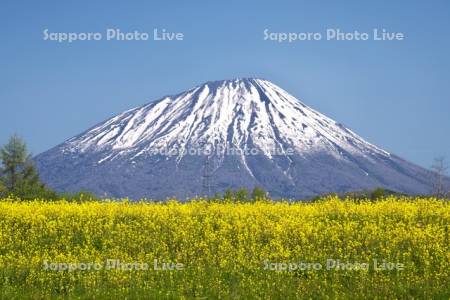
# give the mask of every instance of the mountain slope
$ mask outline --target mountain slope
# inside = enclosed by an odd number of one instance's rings
[[[215,192],[222,192],[227,188],[262,186],[275,197],[303,197],[329,192],[340,192],[378,187],[384,187],[406,193],[430,193],[430,172],[403,160],[371,144],[340,124],[310,108],[271,82],[259,79],[238,79],[206,83],[174,96],[169,96],[143,106],[129,110],[106,121],[36,157],[37,163],[43,179],[58,190],[72,191],[87,189],[102,195],[137,198],[189,197],[202,194],[202,184]],[[201,174],[206,174],[207,180]]]

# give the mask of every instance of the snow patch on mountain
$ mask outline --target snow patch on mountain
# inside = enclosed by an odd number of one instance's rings
[[[353,132],[306,105],[276,85],[266,80],[258,79],[237,79],[206,83],[178,95],[165,97],[160,100],[125,112],[102,123],[83,134],[70,140],[66,143],[63,151],[76,152],[109,150],[119,153],[134,153],[132,159],[148,153],[169,153],[172,149],[179,153],[178,160],[182,159],[188,149],[209,147],[213,150],[234,147],[243,151],[250,144],[271,159],[274,148],[283,153],[288,147],[300,155],[316,151],[327,151],[338,159],[343,158],[342,149],[351,154],[364,156],[368,153],[375,153],[386,156],[391,154],[367,142]],[[98,163],[102,163],[115,157],[108,153]],[[246,159],[242,156],[242,162],[246,167]]]
[[[36,157],[36,161],[42,179],[52,187],[62,191],[90,190],[102,196],[141,198],[191,197],[202,194],[202,176],[206,169],[205,162],[209,164],[213,192],[222,192],[229,188],[261,186],[275,197],[302,198],[330,192],[343,192],[382,187],[401,192],[423,194],[430,193],[432,184],[432,173],[387,152],[368,142],[349,129],[308,106],[273,83],[262,79],[245,78],[239,79],[208,82],[183,92],[128,110],[97,125]]]

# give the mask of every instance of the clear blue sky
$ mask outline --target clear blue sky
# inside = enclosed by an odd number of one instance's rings
[[[5,143],[11,134],[17,133],[25,139],[34,155],[47,150],[99,122],[122,111],[159,98],[167,94],[177,93],[205,81],[238,77],[260,77],[271,80],[307,104],[347,126],[372,143],[420,165],[428,167],[435,156],[444,155],[450,160],[450,1],[444,1],[298,1],[160,1],[156,4],[149,1],[1,1],[0,9],[0,144]],[[370,31],[375,27],[405,33],[406,40],[391,42],[363,41],[356,42],[314,41],[283,43],[263,41],[263,32],[266,28],[273,32],[322,32],[328,28],[340,28],[345,31]],[[119,28],[124,31],[151,32],[155,28],[184,32],[184,42],[131,41],[127,42],[98,41],[67,43],[43,41],[43,31],[46,27],[53,32],[103,32],[107,28]]]

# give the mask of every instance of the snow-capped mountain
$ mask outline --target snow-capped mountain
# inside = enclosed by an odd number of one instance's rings
[[[272,196],[299,198],[329,192],[340,192],[383,187],[406,193],[429,193],[431,188],[430,172],[403,160],[369,143],[347,128],[307,106],[281,88],[266,80],[258,79],[237,79],[209,82],[173,96],[168,96],[143,106],[126,111],[102,123],[50,150],[37,156],[36,160],[43,180],[56,189],[65,191],[90,190],[100,195],[137,198],[164,198],[174,196],[183,198],[203,194],[205,186],[211,192],[222,192],[229,187],[233,188],[261,186],[270,192]]]

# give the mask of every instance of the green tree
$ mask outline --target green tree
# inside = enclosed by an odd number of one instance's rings
[[[5,197],[7,194],[7,190],[3,183],[1,179],[3,178],[0,178],[0,197]]]
[[[238,202],[248,202],[249,200],[249,193],[247,189],[245,188],[241,188],[236,191],[234,197],[235,195],[235,200]]]
[[[0,151],[0,159],[3,165],[1,169],[2,180],[5,186],[8,190],[12,191],[16,189],[19,181],[19,177],[21,172],[21,168],[24,168],[28,159],[27,155],[26,146],[22,141],[17,135],[13,135],[9,140],[9,142],[5,145],[4,145]]]
[[[233,194],[233,190],[231,188],[227,188],[224,193],[223,198],[226,201],[232,201],[234,197]]]
[[[259,187],[254,187],[253,191],[252,192],[252,197],[253,201],[266,200],[267,198],[267,192],[263,189]]]
[[[372,191],[370,196],[372,200],[378,200],[386,196],[387,194],[385,189],[381,188],[378,188],[373,191]]]
[[[40,180],[30,154],[28,153],[26,145],[21,138],[14,134],[9,140],[7,144],[0,149],[0,160],[2,165],[0,171],[1,180],[7,193],[12,194],[22,199],[43,198],[51,197],[55,199],[56,195],[53,191],[48,190]]]

